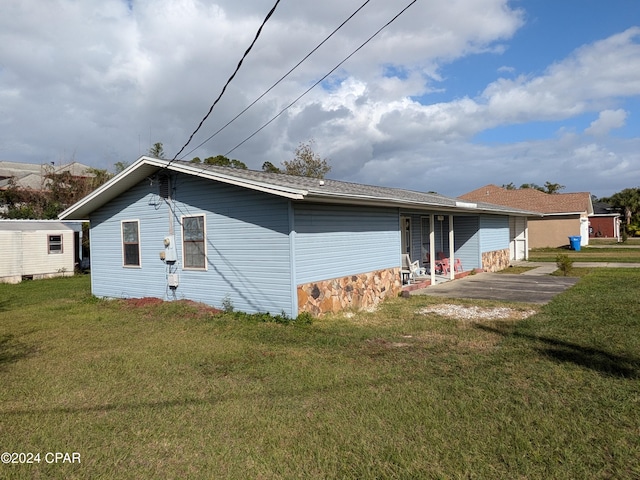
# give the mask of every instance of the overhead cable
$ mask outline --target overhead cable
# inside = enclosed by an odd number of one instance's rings
[[[314,53],[368,4],[372,0],[367,0],[335,29],[321,42],[315,47],[293,67],[270,87],[227,123],[206,139],[187,153],[183,155],[182,160],[215,137],[246,112],[292,73]]]
[[[186,143],[167,165],[176,160],[177,158],[188,145],[207,119],[225,92],[227,87],[231,82],[241,67],[243,62],[257,41],[266,23],[272,16],[281,0],[276,0],[275,4],[268,13],[259,28],[252,42],[244,53],[234,71],[227,81],[219,95],[211,106],[208,112],[200,122],[198,126],[190,136]]]
[[[227,156],[252,138],[278,118],[287,110],[328,77],[343,64],[359,51],[382,31],[392,23],[414,4],[418,1],[417,0],[413,0],[389,21],[379,29],[355,50],[345,58],[326,74],[299,96],[268,121],[255,131],[249,136],[230,150],[223,155]]]

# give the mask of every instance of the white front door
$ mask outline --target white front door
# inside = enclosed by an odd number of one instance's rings
[[[510,231],[510,259],[515,261],[520,260],[526,260],[526,217],[509,217]]]

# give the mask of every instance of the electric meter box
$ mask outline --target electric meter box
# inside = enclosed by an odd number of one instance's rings
[[[174,235],[170,235],[164,238],[165,252],[164,261],[168,263],[173,263],[177,261],[177,256],[175,244],[175,239]]]
[[[177,288],[179,285],[179,278],[178,274],[168,274],[167,277],[167,283],[170,288]]]

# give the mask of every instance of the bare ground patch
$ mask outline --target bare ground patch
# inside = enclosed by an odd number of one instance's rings
[[[469,321],[480,320],[520,320],[531,316],[537,313],[535,309],[528,309],[524,310],[507,307],[491,307],[467,306],[452,304],[440,304],[422,308],[417,311],[418,314],[427,314],[431,313],[454,319]]]

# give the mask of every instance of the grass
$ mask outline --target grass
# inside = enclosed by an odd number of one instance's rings
[[[636,246],[640,247],[640,237],[628,237],[628,239],[623,243],[618,242],[616,238],[590,238],[589,241],[590,245],[614,245],[618,246],[622,245],[629,246]]]
[[[514,274],[518,275],[534,269],[537,267],[530,267],[521,265],[515,266],[512,265],[497,272],[495,273],[504,274]]]
[[[538,262],[555,262],[558,254],[567,255],[572,260],[576,262],[606,262],[629,263],[640,263],[640,245],[636,246],[632,244],[631,248],[601,247],[581,247],[581,251],[576,251],[565,248],[539,248],[530,250],[529,255],[529,261]]]
[[[538,313],[525,320],[458,320],[417,312],[423,307],[448,301],[425,296],[387,300],[377,312],[326,317],[307,325],[269,323],[220,314],[180,302],[136,306],[130,302],[97,300],[90,295],[87,276],[0,285],[0,450],[14,452],[79,452],[82,464],[0,465],[2,478],[121,479],[158,478],[291,479],[525,478],[529,479],[632,478],[640,477],[640,302],[640,269],[600,269],[582,277],[579,283],[542,308],[522,304],[506,305],[518,309],[538,308]],[[506,304],[477,301],[473,305],[502,307]]]

